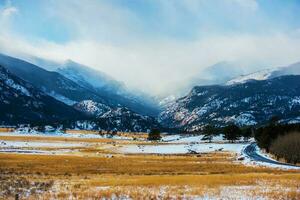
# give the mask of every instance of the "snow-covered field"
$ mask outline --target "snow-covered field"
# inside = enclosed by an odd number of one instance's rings
[[[80,133],[78,134],[69,134],[58,131],[44,133],[23,129],[10,133],[1,133],[0,136],[23,136],[21,137],[34,136],[44,138],[42,141],[29,141],[26,139],[23,141],[0,140],[0,152],[5,153],[16,153],[39,154],[61,154],[79,151],[78,149],[92,146],[92,144],[88,142],[64,142],[64,138],[76,138],[109,139],[121,142],[122,144],[116,146],[108,144],[100,144],[101,148],[108,148],[117,153],[128,154],[197,154],[213,152],[228,152],[235,153],[241,161],[240,162],[246,165],[272,167],[276,167],[284,169],[300,169],[298,167],[279,165],[251,159],[244,153],[244,148],[254,141],[252,138],[249,142],[243,142],[243,140],[237,141],[237,143],[230,143],[224,140],[222,135],[213,137],[212,142],[209,143],[203,139],[203,135],[178,135],[180,134],[170,135],[162,134],[162,139],[158,142],[149,142],[144,139],[146,138],[140,138],[135,142],[131,142],[133,138],[115,135],[117,136]],[[264,153],[256,146],[256,153],[271,160],[273,159]],[[61,140],[53,141],[47,139],[50,137],[55,137],[62,138]]]
[[[0,147],[3,148],[3,147],[10,148],[21,148],[25,147],[30,148],[42,147],[40,148],[47,147],[52,148],[50,147],[57,148],[62,148],[79,147],[84,146],[84,143],[79,143],[61,142],[37,142],[31,141],[33,142],[21,141],[1,141],[0,139]]]
[[[110,135],[105,135],[93,134],[81,133],[83,134],[78,133],[74,134],[70,134],[59,131],[40,132],[30,129],[25,128],[27,129],[21,128],[23,129],[18,129],[14,132],[8,132],[6,133],[2,132],[1,131],[0,136],[32,136],[51,137],[58,137],[77,138],[88,138],[103,139],[107,138],[119,140],[129,140],[133,138],[115,135],[114,136]]]
[[[30,154],[62,154],[73,151],[71,148],[75,148],[84,147],[88,145],[88,144],[80,142],[81,143],[62,142],[58,141],[52,142],[48,142],[40,141],[42,142],[30,141],[18,141],[0,140],[0,152],[3,153],[20,153],[25,154],[23,153]]]
[[[146,145],[127,145],[123,147],[120,148],[120,152],[124,153],[145,154],[176,154],[197,153],[204,153],[218,151],[227,151],[236,153],[240,153],[243,148],[244,148],[245,144],[238,143],[234,144],[226,143],[220,144],[222,143],[191,143],[187,144],[168,144]]]
[[[162,140],[157,142],[149,142],[145,138],[140,140],[124,137],[105,139],[97,139],[107,137],[94,134],[68,134],[55,132],[49,133],[28,133],[24,132],[6,133],[0,133],[0,154],[2,165],[1,170],[11,170],[7,174],[11,177],[12,168],[18,177],[20,173],[26,174],[32,170],[35,176],[27,175],[28,183],[36,181],[36,177],[42,176],[42,180],[55,180],[46,195],[60,194],[69,195],[71,199],[89,199],[86,195],[96,194],[95,199],[107,194],[107,199],[142,199],[171,197],[175,198],[183,194],[182,199],[262,199],[266,196],[275,197],[284,197],[285,193],[299,191],[296,188],[298,177],[294,177],[298,171],[285,170],[289,175],[278,173],[274,180],[274,170],[291,169],[295,168],[262,163],[258,161],[253,161],[244,154],[244,148],[252,143],[253,139],[248,142],[229,143],[220,136],[214,137],[211,144],[204,140],[202,135],[168,135],[162,134]],[[9,187],[13,186],[19,188],[14,182],[18,179],[12,178],[12,182],[6,179],[2,183]],[[267,156],[258,148],[253,150],[264,156]],[[57,178],[57,174],[65,174],[66,178]],[[243,166],[245,165],[269,167],[268,168]],[[284,180],[277,185],[277,178]],[[144,185],[145,182],[153,184],[153,186]],[[190,154],[199,154],[202,156],[195,156]],[[55,195],[49,199],[57,199]],[[284,191],[288,187],[291,191]],[[240,161],[241,156],[245,159]],[[43,170],[42,175],[38,174]],[[231,154],[222,152],[231,152]]]
[[[160,139],[164,142],[184,143],[202,142],[204,142],[203,139],[204,135],[195,135],[197,136],[189,135],[182,135],[177,134],[173,135],[163,135],[162,139]],[[212,142],[224,142],[224,140],[222,135],[218,135],[220,136],[215,136],[212,138]]]
[[[164,135],[161,140],[163,142],[156,143],[152,143],[144,145],[138,145],[134,144],[121,147],[119,151],[123,153],[142,154],[175,154],[198,153],[204,153],[217,151],[221,152],[222,151],[226,151],[236,153],[240,153],[244,147],[250,143],[242,143],[242,141],[238,141],[238,143],[230,143],[224,140],[222,135],[217,136],[213,137],[211,144],[206,142],[208,141],[203,140],[204,135],[195,135],[197,136],[189,135],[190,136],[182,135]]]

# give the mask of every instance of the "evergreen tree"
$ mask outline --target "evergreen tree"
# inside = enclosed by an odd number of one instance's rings
[[[272,116],[269,121],[270,125],[276,125],[280,119],[278,116]]]
[[[158,129],[152,129],[148,135],[148,140],[160,140],[161,139],[160,130]]]
[[[244,139],[244,141],[248,141],[252,136],[253,131],[252,127],[248,127],[242,130],[242,135]]]
[[[216,131],[215,127],[210,125],[208,125],[204,127],[203,132],[204,135],[203,140],[208,140],[211,144],[214,134],[215,136]]]
[[[225,139],[231,141],[232,143],[240,138],[241,134],[241,131],[239,127],[233,124],[231,125],[229,125],[224,128],[224,133]]]

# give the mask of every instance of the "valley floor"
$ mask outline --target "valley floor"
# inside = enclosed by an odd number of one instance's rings
[[[241,159],[243,150],[250,143],[242,143],[230,144],[223,141],[219,138],[214,138],[213,143],[204,143],[199,136],[182,137],[178,135],[172,136],[164,136],[161,142],[147,142],[144,135],[127,135],[108,138],[92,135],[23,134],[17,133],[0,133],[0,199],[13,199],[17,196],[21,199],[127,199],[300,199],[300,174],[297,168],[278,168],[274,166],[255,164],[247,159]]]

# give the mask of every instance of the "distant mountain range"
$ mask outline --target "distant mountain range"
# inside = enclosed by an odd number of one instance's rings
[[[97,124],[98,129],[104,127],[118,130],[145,131],[151,127],[150,124],[157,126],[156,120],[152,117],[143,114],[150,113],[154,114],[158,112],[158,108],[149,106],[145,103],[140,103],[141,99],[135,100],[133,96],[128,97],[124,94],[121,94],[118,89],[122,87],[118,82],[103,76],[101,73],[69,61],[64,68],[59,68],[57,72],[48,71],[40,67],[23,60],[0,54],[0,63],[3,73],[8,74],[2,76],[3,85],[6,80],[13,80],[18,83],[17,87],[22,89],[17,90],[11,87],[6,89],[2,96],[3,99],[1,109],[5,115],[2,115],[2,123],[11,123],[9,124],[36,122],[37,121],[49,122],[67,120],[72,124],[77,120],[86,120],[85,123]],[[91,102],[96,110],[103,109],[101,114],[96,115],[90,112]],[[30,91],[35,91],[30,95],[24,96],[24,91]],[[120,113],[124,113],[127,117],[120,117]],[[23,92],[23,95],[18,95],[17,92]],[[122,120],[122,125],[116,125]],[[10,106],[4,104],[8,101]],[[22,115],[22,111],[28,112]],[[137,112],[130,109],[132,108],[137,110]],[[100,86],[102,79],[104,83]],[[30,102],[35,102],[31,105],[30,106]],[[44,105],[38,107],[35,105]],[[144,111],[139,114],[138,111]],[[6,77],[14,77],[9,79]]]
[[[51,122],[55,121],[64,120],[76,119],[82,117],[82,114],[78,111],[55,99],[38,90],[33,86],[29,83],[10,73],[7,69],[0,65],[0,100],[1,98],[0,105],[1,114],[0,117],[0,123],[3,124],[7,123],[9,124],[37,122],[47,121]]]
[[[231,67],[232,63],[222,62],[205,69],[207,84],[213,85],[201,85],[206,82],[199,82],[199,86],[195,86],[186,96],[179,98],[172,96],[161,101],[159,106],[150,96],[128,90],[125,85],[101,72],[72,61],[67,61],[61,64],[40,59],[38,63],[46,66],[42,67],[23,60],[0,54],[0,85],[1,95],[0,110],[2,114],[0,118],[0,124],[10,124],[40,122],[46,123],[50,122],[63,123],[70,127],[77,128],[104,129],[123,131],[133,131],[138,132],[147,131],[154,127],[192,131],[201,129],[204,125],[211,124],[222,126],[232,123],[242,126],[260,125],[266,123],[274,116],[278,116],[281,122],[289,123],[300,122],[300,62],[289,66],[263,70],[245,75],[239,75],[242,73],[238,66]]]
[[[72,61],[67,61],[57,69],[57,72],[80,85],[92,91],[98,95],[107,102],[107,104],[113,107],[120,106],[126,107],[138,113],[146,115],[155,116],[160,112],[159,108],[156,104],[154,100],[149,96],[136,91],[129,91],[124,84],[120,82],[115,80],[107,75],[101,72],[80,64],[76,63]]]
[[[273,78],[285,75],[300,75],[300,62],[296,63],[295,63],[288,66],[275,68],[269,69],[267,69],[259,71],[245,75],[242,75],[228,81],[227,82],[226,84],[228,85],[244,83],[253,80],[264,80]]]
[[[12,73],[22,79],[30,83],[35,87],[52,97],[69,105],[72,105],[77,102],[88,99],[93,99],[106,104],[105,100],[92,91],[89,90],[79,85],[73,81],[65,77],[57,72],[52,72],[45,70],[42,68],[22,60],[7,56],[3,55],[0,55],[0,64],[6,68]]]
[[[206,85],[219,84],[223,84],[232,79],[246,72],[249,72],[241,64],[233,62],[227,62],[223,61],[225,62],[220,62],[205,68],[191,78],[191,83],[195,85]]]
[[[223,61],[217,63],[201,69],[190,77],[187,78],[182,84],[178,85],[178,90],[174,92],[174,91],[170,92],[167,96],[159,99],[159,104],[163,107],[168,103],[187,94],[194,86],[220,85],[226,84],[229,81],[243,74],[247,74],[253,72],[253,67],[255,70],[255,67],[251,65],[247,65],[237,62],[231,62]]]
[[[174,102],[168,104],[163,112],[159,115],[159,120],[164,126],[180,128],[188,130],[197,130],[208,124],[213,124],[217,126],[223,126],[230,123],[234,123],[240,126],[245,126],[261,124],[265,123],[275,115],[284,122],[300,121],[300,75],[287,75],[260,81],[253,80],[238,84],[228,85],[197,86],[192,89],[190,93],[186,96],[178,99]]]

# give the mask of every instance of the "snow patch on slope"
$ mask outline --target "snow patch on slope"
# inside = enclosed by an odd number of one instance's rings
[[[70,99],[60,94],[56,93],[53,91],[49,92],[51,93],[47,93],[48,95],[56,99],[57,100],[62,102],[66,104],[71,106],[75,104],[76,102],[77,104],[77,102]]]
[[[103,104],[95,102],[91,100],[84,100],[75,105],[75,108],[88,114],[96,116],[100,116],[106,112],[110,110],[111,110],[111,108]]]
[[[253,73],[246,75],[242,75],[227,82],[226,85],[230,85],[239,84],[245,83],[251,80],[265,80],[272,76],[272,72],[275,70],[273,69],[268,69],[264,70]]]
[[[6,75],[8,74],[0,73],[0,79],[4,80],[4,82],[7,86],[16,90],[20,92],[24,95],[27,96],[31,96],[30,92],[24,87],[16,83],[15,82],[15,81],[11,79]]]

